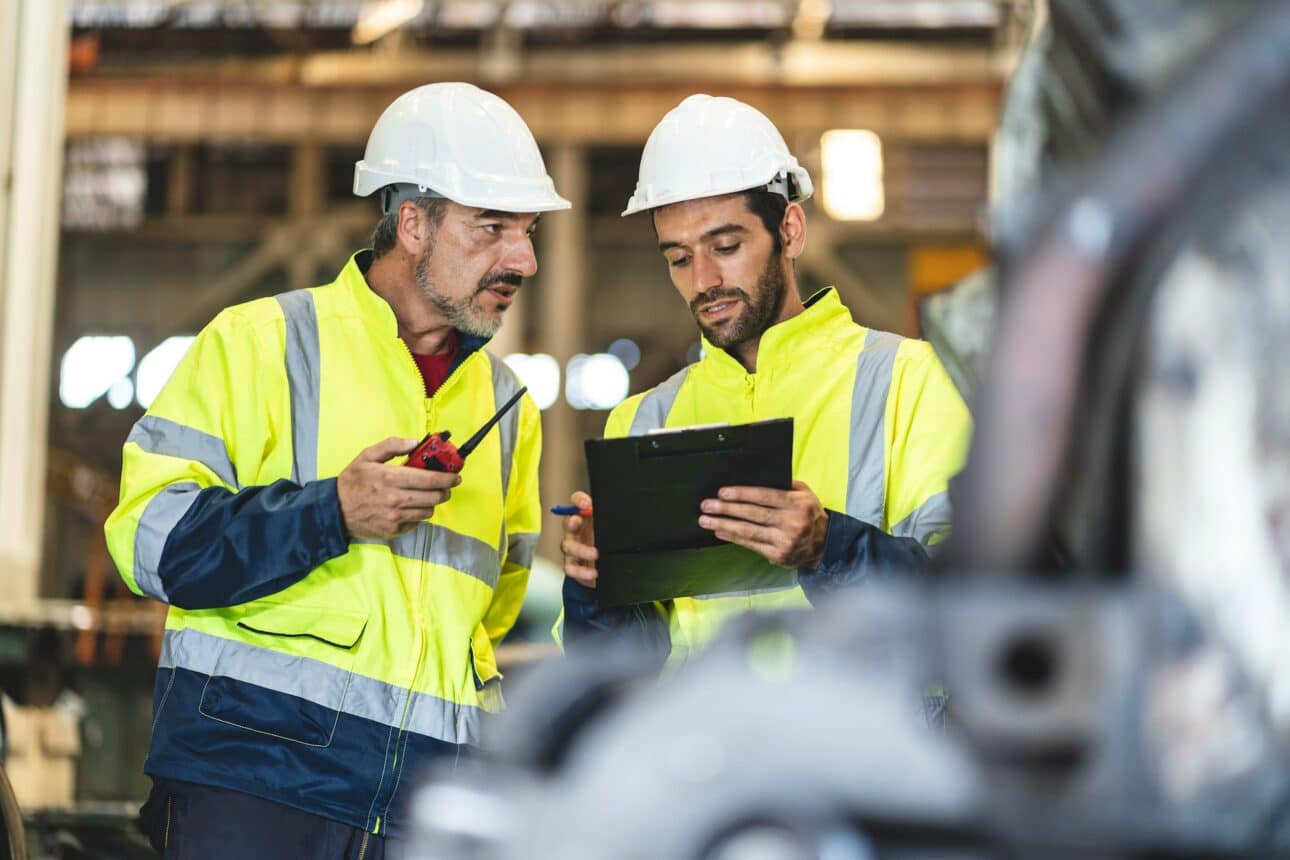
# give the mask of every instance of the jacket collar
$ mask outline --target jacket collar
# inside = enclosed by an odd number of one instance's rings
[[[335,284],[346,296],[361,319],[383,336],[398,339],[398,322],[391,306],[371,288],[364,275],[372,263],[373,255],[371,249],[363,249],[352,255],[336,279]],[[459,350],[453,369],[460,365],[467,357],[483,348],[491,339],[472,335],[458,331]]]
[[[850,312],[841,302],[834,287],[826,287],[807,299],[802,313],[772,326],[762,334],[758,350],[757,375],[763,376],[791,363],[799,361],[822,348],[823,342],[835,339],[854,325]],[[723,377],[751,377],[739,361],[722,348],[715,347],[702,337],[705,356],[699,364],[706,369]]]
[[[371,249],[365,249],[357,252],[351,256],[337,277],[335,284],[345,296],[357,314],[364,322],[385,336],[398,338],[398,323],[392,308],[383,298],[372,290],[365,277],[365,273],[372,264],[373,256]]]

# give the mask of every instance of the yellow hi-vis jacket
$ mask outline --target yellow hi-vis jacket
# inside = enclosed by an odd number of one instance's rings
[[[566,643],[588,633],[610,631],[615,627],[648,627],[661,618],[667,625],[661,636],[675,662],[706,643],[726,619],[737,613],[809,606],[808,596],[834,590],[834,583],[858,582],[877,567],[914,565],[926,559],[926,550],[947,536],[950,522],[947,482],[964,462],[970,434],[971,416],[928,343],[866,328],[856,324],[831,288],[813,295],[800,315],[770,327],[760,338],[756,373],[748,373],[732,355],[705,342],[703,358],[649,391],[626,400],[608,416],[605,437],[639,435],[658,428],[790,418],[794,421],[793,477],[808,484],[830,516],[823,562],[817,570],[799,571],[798,584],[774,591],[676,599],[654,607],[596,609],[593,593],[566,579],[562,637]]]
[[[329,286],[283,294],[224,310],[204,329],[125,445],[120,503],[105,525],[110,551],[131,590],[170,603],[156,685],[152,745],[145,769],[151,775],[238,790],[374,832],[389,833],[415,774],[432,756],[455,755],[478,738],[482,721],[502,704],[494,649],[513,624],[522,602],[540,521],[538,489],[539,413],[529,397],[520,401],[467,459],[451,499],[413,530],[393,540],[349,539],[341,517],[335,477],[365,448],[390,436],[414,438],[446,429],[463,442],[521,387],[510,369],[481,348],[484,341],[461,335],[458,362],[441,388],[428,399],[418,367],[398,335],[394,312],[364,281],[371,252],[359,252]]]

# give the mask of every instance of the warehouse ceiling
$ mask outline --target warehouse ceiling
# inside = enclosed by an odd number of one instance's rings
[[[396,34],[416,45],[477,46],[507,35],[534,46],[601,45],[690,41],[716,42],[803,39],[895,39],[990,42],[1017,17],[1018,0],[691,0],[530,2],[526,0],[344,0],[227,2],[168,0],[73,0],[72,17],[74,28],[100,32],[105,48],[129,48],[153,55],[264,55],[284,50],[333,49],[372,43]]]

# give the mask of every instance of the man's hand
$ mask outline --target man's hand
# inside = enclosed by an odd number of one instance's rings
[[[785,491],[755,487],[724,487],[719,490],[719,499],[707,499],[701,505],[700,526],[712,530],[719,539],[743,546],[756,552],[779,566],[813,568],[819,565],[823,552],[828,521],[827,515],[815,494],[805,482],[793,481],[791,490]]]
[[[597,573],[595,562],[599,556],[594,544],[594,532],[591,519],[575,515],[567,517],[564,526],[564,535],[561,546],[564,557],[564,573],[582,585],[592,588],[596,587]],[[586,492],[576,491],[570,497],[571,504],[581,508],[592,508],[592,499]]]
[[[461,482],[459,474],[430,471],[398,465],[389,465],[386,461],[415,449],[419,440],[391,437],[362,451],[338,476],[337,487],[344,523],[350,537],[390,539],[408,531],[432,515],[435,507],[449,500],[451,489]]]

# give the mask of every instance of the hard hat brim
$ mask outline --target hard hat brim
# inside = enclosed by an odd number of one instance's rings
[[[534,213],[570,209],[572,205],[570,201],[553,192],[547,193],[504,195],[471,195],[458,192],[446,193],[443,189],[427,185],[420,181],[421,177],[398,175],[372,169],[364,160],[356,164],[353,192],[355,196],[364,197],[370,196],[386,186],[403,183],[417,184],[432,190],[438,195],[464,206],[514,213]]]
[[[735,182],[728,187],[718,186],[697,191],[691,190],[682,190],[649,199],[643,199],[639,191],[634,193],[620,217],[625,217],[646,211],[674,204],[758,189],[770,183],[778,171],[772,171],[765,179],[749,184],[742,182]],[[810,198],[813,194],[813,185],[806,169],[798,167],[789,169],[797,183],[798,193],[788,200],[792,203],[800,203]]]

